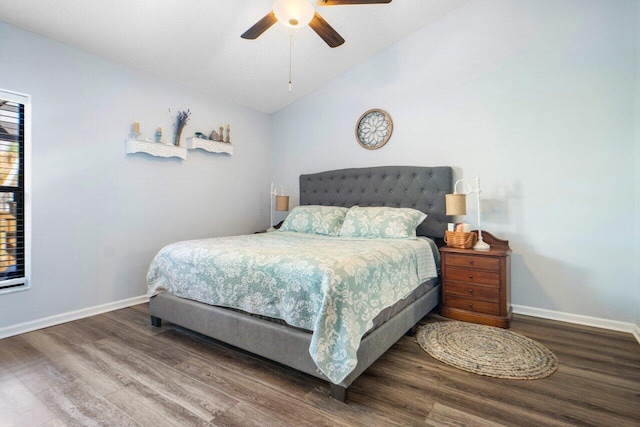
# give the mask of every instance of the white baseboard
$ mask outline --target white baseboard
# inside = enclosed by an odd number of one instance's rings
[[[146,295],[140,296],[74,311],[6,327],[0,329],[0,339],[64,323],[75,320],[148,302],[150,298]],[[519,305],[512,305],[513,313],[548,319],[618,331],[631,333],[640,344],[640,326],[631,323],[611,320],[544,309]]]
[[[105,304],[78,310],[60,314],[23,323],[2,328],[0,328],[0,339],[64,323],[95,315],[128,307],[135,305],[144,303],[149,301],[149,297],[146,295],[130,298]]]
[[[513,312],[519,314],[576,324],[588,326],[623,332],[632,333],[636,340],[640,343],[640,327],[632,323],[619,321],[574,314],[538,308],[519,305],[512,305]]]
[[[632,333],[638,342],[640,343],[640,326],[636,325],[635,324]]]

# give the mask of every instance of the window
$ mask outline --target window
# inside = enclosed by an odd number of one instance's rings
[[[28,222],[29,216],[27,191],[28,177],[28,153],[30,138],[30,97],[8,91],[0,90],[0,293],[12,292],[29,288],[29,231]]]

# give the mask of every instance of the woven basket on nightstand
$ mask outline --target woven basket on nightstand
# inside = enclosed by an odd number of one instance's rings
[[[458,232],[446,231],[444,240],[447,244],[447,246],[457,248],[470,249],[476,244],[477,240],[477,234],[474,232]]]

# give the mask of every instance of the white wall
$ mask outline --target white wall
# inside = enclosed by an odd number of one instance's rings
[[[624,237],[634,218],[634,171],[637,167],[635,130],[636,74],[635,51],[638,25],[637,0],[474,0],[272,116],[274,180],[297,192],[299,174],[331,169],[393,164],[414,165],[452,165],[459,177],[473,179],[476,173],[482,178],[484,229],[509,240],[513,249],[512,300],[514,304],[624,322],[636,321],[634,240]],[[361,148],[354,139],[354,126],[362,111],[376,107],[385,109],[394,119],[394,133],[388,145],[373,152]],[[475,224],[476,212],[472,207],[465,220]]]
[[[164,245],[177,240],[243,233],[266,228],[268,223],[268,188],[270,165],[263,160],[271,155],[269,141],[270,127],[268,115],[203,95],[190,89],[120,65],[0,22],[0,88],[32,95],[33,123],[32,215],[33,219],[32,287],[29,291],[0,295],[0,331],[17,324],[146,294],[145,275],[152,257]],[[206,132],[231,122],[235,155],[229,157],[191,150],[186,161],[153,157],[143,154],[125,155],[124,140],[133,121],[140,122],[143,133],[150,137],[156,127],[162,126],[167,139],[172,128],[167,110],[192,109],[192,118],[182,137],[199,130]]]
[[[640,341],[640,245],[640,25],[636,25],[636,30],[637,35],[636,44],[636,99],[635,118],[636,128],[635,141],[636,145],[635,152],[635,216],[635,270],[636,292],[636,335]],[[636,4],[636,10],[637,22],[640,22],[640,0]]]

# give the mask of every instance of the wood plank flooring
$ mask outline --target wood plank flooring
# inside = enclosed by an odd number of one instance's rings
[[[351,387],[347,405],[329,398],[327,383],[234,349],[202,336],[170,324],[155,329],[149,324],[148,304],[133,307],[5,339],[0,340],[0,426],[320,426],[586,426],[640,426],[640,346],[631,335],[515,315],[511,330],[541,342],[559,356],[559,370],[547,379],[530,381],[502,380],[467,373],[434,360],[420,348],[412,337],[404,337],[363,374]],[[431,314],[423,322],[445,320]]]

